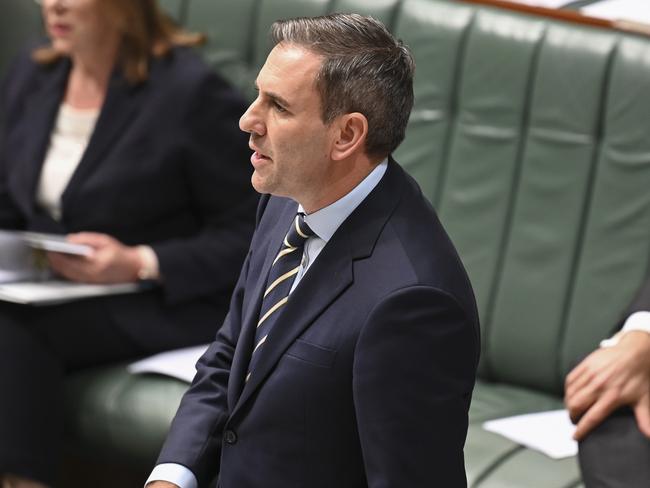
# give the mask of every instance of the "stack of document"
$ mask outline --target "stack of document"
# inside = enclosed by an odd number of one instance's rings
[[[125,283],[105,285],[98,285],[72,282],[55,278],[48,268],[44,252],[48,251],[76,255],[81,259],[92,254],[93,250],[90,246],[68,243],[64,236],[29,232],[0,231],[0,300],[21,304],[48,305],[97,296],[113,294],[132,293],[141,289],[137,283]]]

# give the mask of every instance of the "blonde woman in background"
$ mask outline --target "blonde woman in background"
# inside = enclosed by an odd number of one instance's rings
[[[93,283],[150,281],[157,285],[141,293],[92,299],[61,305],[34,308],[0,302],[0,475],[3,487],[22,488],[54,485],[62,441],[62,389],[64,374],[81,368],[210,340],[224,315],[252,232],[256,196],[250,185],[247,138],[236,126],[246,104],[226,82],[208,69],[189,48],[202,38],[179,30],[161,13],[154,0],[42,0],[42,13],[49,42],[17,59],[4,80],[0,97],[0,228],[52,232],[67,235],[70,241],[93,247],[90,257],[77,257],[51,253],[47,256],[54,271],[69,280]]]

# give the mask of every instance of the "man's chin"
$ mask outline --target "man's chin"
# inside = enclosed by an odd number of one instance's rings
[[[251,182],[253,187],[258,193],[263,194],[271,194],[273,189],[273,185],[271,185],[269,181],[258,173],[258,171],[254,171],[251,178]]]

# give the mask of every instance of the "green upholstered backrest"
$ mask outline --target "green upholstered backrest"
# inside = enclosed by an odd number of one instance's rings
[[[650,82],[650,39],[450,0],[242,0],[235,2],[188,0],[187,27],[207,32],[212,39],[204,49],[207,59],[251,97],[254,77],[268,52],[268,26],[278,18],[343,11],[375,15],[412,48],[417,64],[415,87],[416,100],[405,142],[394,155],[419,181],[425,193],[437,209],[467,267],[476,292],[483,328],[483,354],[481,377],[559,393],[565,373],[615,327],[646,273],[650,243]]]
[[[2,5],[2,15],[0,15],[0,31],[1,35],[0,50],[0,80],[2,79],[9,64],[14,57],[25,44],[28,40],[36,38],[42,33],[42,24],[40,16],[40,8],[35,2],[24,0],[5,0]]]
[[[483,328],[482,377],[560,393],[565,373],[615,327],[646,273],[650,236],[650,141],[646,124],[650,114],[650,85],[641,81],[650,79],[650,41],[602,30],[450,2],[406,0],[403,5],[405,29],[396,31],[412,44],[417,59],[421,47],[430,56],[432,49],[424,38],[413,43],[408,36],[418,28],[423,32],[447,31],[445,61],[431,76],[441,80],[445,96],[437,100],[426,80],[419,81],[430,95],[427,108],[437,117],[429,122],[413,121],[430,128],[430,144],[434,146],[436,174],[418,179],[430,194],[468,269],[477,297]],[[410,154],[421,154],[421,147],[412,148],[409,138],[402,149],[407,169],[411,163]]]
[[[481,377],[560,394],[564,375],[578,359],[594,348],[616,325],[647,273],[650,243],[650,39],[450,0],[161,0],[164,7],[187,28],[208,33],[209,41],[202,51],[207,61],[251,97],[254,78],[268,51],[268,27],[278,18],[342,11],[370,14],[380,19],[412,48],[417,64],[415,84],[416,100],[406,139],[394,156],[417,179],[441,216],[469,272],[476,294],[482,323],[483,351]],[[21,0],[11,0],[10,5],[30,4]]]

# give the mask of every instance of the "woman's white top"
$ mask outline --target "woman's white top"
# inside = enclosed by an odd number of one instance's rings
[[[43,208],[55,219],[59,220],[61,216],[61,197],[81,159],[86,149],[99,115],[99,109],[77,109],[63,103],[60,107],[42,169],[36,195],[36,201]]]

